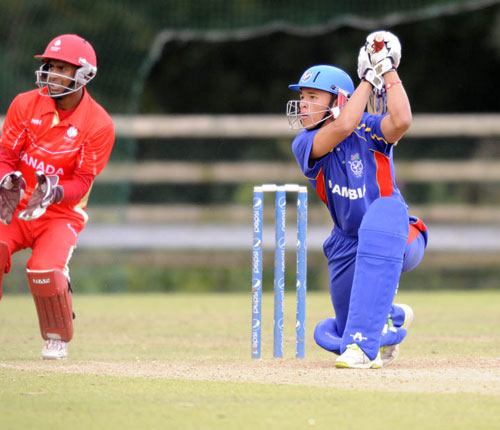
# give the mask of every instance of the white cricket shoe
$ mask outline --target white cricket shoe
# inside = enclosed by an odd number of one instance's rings
[[[381,368],[383,364],[381,357],[380,350],[377,355],[377,356],[374,360],[370,360],[366,354],[363,351],[357,344],[353,343],[353,344],[348,345],[344,353],[337,358],[335,363],[335,367],[340,368],[354,368],[358,369]]]
[[[385,366],[391,363],[397,359],[399,355],[399,344],[395,345],[389,345],[381,347],[380,351],[383,364]],[[407,329],[409,328],[413,320],[414,315],[413,311],[411,307],[405,304],[395,304],[400,307],[404,310],[405,314],[405,318],[402,326],[400,327]]]
[[[68,343],[64,341],[56,339],[48,339],[45,343],[41,353],[41,358],[44,360],[64,360],[67,358],[68,350]]]

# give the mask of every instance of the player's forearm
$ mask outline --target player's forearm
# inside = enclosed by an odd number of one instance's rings
[[[321,128],[318,132],[315,137],[311,154],[311,158],[316,159],[321,157],[329,152],[336,146],[350,135],[356,128],[361,120],[367,102],[372,90],[372,85],[366,81],[362,81],[352,95],[347,103],[343,108],[338,118]]]
[[[63,196],[61,202],[66,203],[79,202],[85,195],[89,190],[96,176],[87,173],[81,172],[76,172],[71,180],[63,184],[61,184],[63,189]]]
[[[360,122],[373,87],[369,82],[362,80],[341,112],[337,120],[340,127],[344,128],[347,134],[346,137],[350,135],[356,128]]]
[[[0,147],[0,178],[3,178],[7,174],[17,169],[18,164],[19,160],[19,156],[14,150],[3,147]]]
[[[407,95],[398,73],[394,70],[383,75],[385,81],[387,94],[387,107],[392,126],[392,133],[397,136],[391,140],[398,140],[409,128],[412,121],[412,116],[410,103]]]

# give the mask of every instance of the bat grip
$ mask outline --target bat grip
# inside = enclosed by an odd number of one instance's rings
[[[384,37],[382,33],[381,35],[380,33],[376,35],[374,39],[374,48],[375,52],[379,52],[381,50],[385,47]]]

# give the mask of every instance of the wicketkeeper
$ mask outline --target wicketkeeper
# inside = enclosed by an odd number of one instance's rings
[[[356,89],[349,75],[340,69],[329,65],[317,65],[309,68],[302,75],[298,83],[288,87],[300,93],[300,100],[288,101],[287,116],[292,127],[305,129],[293,140],[292,149],[301,169],[330,211],[334,227],[324,246],[329,268],[331,298],[335,312],[335,318],[328,318],[317,325],[314,336],[320,346],[338,355],[335,365],[342,368],[378,368],[395,360],[399,352],[399,344],[404,338],[413,318],[413,310],[406,304],[393,304],[401,273],[415,268],[421,260],[427,243],[427,228],[421,220],[408,214],[407,206],[396,184],[393,161],[393,150],[410,126],[412,119],[410,104],[397,70],[401,56],[401,46],[397,36],[385,31],[379,31],[369,35],[358,53],[358,75],[361,81]],[[370,99],[373,110],[382,114],[370,114],[364,111]]]
[[[97,75],[96,53],[90,43],[75,34],[64,34],[53,39],[42,54],[35,56],[42,63],[36,74],[37,89],[19,94],[10,105],[4,122],[0,143],[0,299],[2,295],[1,283],[4,273],[10,272],[11,255],[22,249],[31,248],[32,253],[27,265],[28,284],[34,299],[38,315],[41,334],[45,342],[41,354],[43,359],[66,359],[67,345],[73,337],[73,313],[68,264],[80,233],[88,220],[85,210],[93,181],[106,165],[114,143],[114,126],[109,115],[88,93],[85,86]]]

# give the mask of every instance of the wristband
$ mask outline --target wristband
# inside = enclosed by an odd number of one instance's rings
[[[388,83],[385,86],[386,90],[388,90],[394,86],[398,84],[402,84],[402,81],[400,80],[397,81]]]

